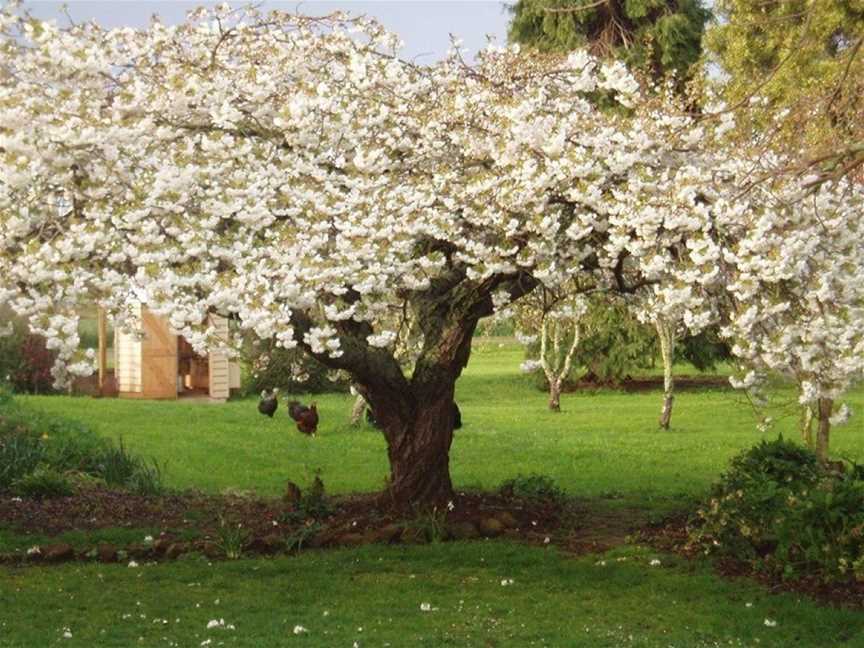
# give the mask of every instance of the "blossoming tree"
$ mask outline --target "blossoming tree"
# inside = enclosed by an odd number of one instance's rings
[[[89,367],[77,358],[76,307],[92,300],[122,320],[132,299],[140,299],[200,350],[224,343],[207,324],[210,312],[232,317],[243,330],[292,348],[297,344],[329,367],[347,371],[373,405],[388,445],[391,496],[402,504],[443,499],[453,491],[449,473],[454,385],[469,357],[472,334],[479,320],[543,284],[552,288],[576,274],[623,293],[654,285],[658,298],[673,294],[687,305],[688,319],[707,323],[713,315],[702,296],[726,280],[717,268],[726,232],[753,211],[772,223],[770,203],[729,199],[728,186],[751,167],[699,144],[711,134],[686,119],[641,104],[635,82],[620,64],[601,64],[583,52],[554,60],[491,47],[470,67],[456,53],[436,66],[422,67],[398,59],[396,38],[373,22],[336,15],[322,18],[221,7],[194,11],[182,25],[105,30],[92,23],[62,28],[30,18],[12,3],[0,12],[0,302],[7,302],[59,350],[58,380]],[[397,333],[386,326],[400,310],[410,310],[423,340],[411,375],[404,373],[393,351]]]
[[[582,336],[583,325],[582,320],[587,310],[587,303],[580,294],[552,293],[544,288],[533,292],[518,302],[515,308],[514,318],[519,330],[516,336],[519,341],[530,348],[539,338],[538,357],[529,359],[522,363],[521,368],[526,374],[542,368],[549,390],[548,408],[554,412],[560,412],[560,397],[563,384],[570,375],[573,359]]]

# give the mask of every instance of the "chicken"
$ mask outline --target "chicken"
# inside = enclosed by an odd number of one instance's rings
[[[278,402],[277,398],[278,392],[278,388],[274,388],[268,397],[266,389],[261,392],[261,399],[258,405],[258,412],[271,418],[272,419],[278,407]]]
[[[288,414],[297,424],[297,428],[301,433],[312,436],[316,433],[319,420],[316,403],[312,402],[310,406],[305,406],[296,401],[291,401],[288,405]]]

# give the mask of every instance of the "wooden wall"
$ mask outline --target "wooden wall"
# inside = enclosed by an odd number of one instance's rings
[[[115,355],[115,374],[117,381],[118,391],[123,395],[141,395],[142,391],[141,360],[141,343],[135,331],[129,333],[122,331],[120,327],[115,327],[114,351]]]
[[[178,398],[177,383],[178,376],[177,355],[177,336],[170,332],[167,321],[144,309],[142,313],[142,326],[144,337],[141,347],[142,369],[142,391],[144,399],[174,399]]]
[[[178,337],[170,331],[166,320],[142,308],[141,315],[141,337],[135,332],[128,334],[117,328],[115,332],[115,367],[120,395],[124,397],[151,399],[178,399]],[[238,364],[229,361],[228,353],[219,351],[209,353],[207,378],[210,398],[218,400],[227,400],[231,389],[240,387],[240,372]],[[218,336],[227,341],[229,334],[228,321],[225,317],[211,316],[211,323],[215,328]]]
[[[220,351],[214,351],[209,354],[209,394],[211,399],[228,400],[230,389],[230,365],[227,353]],[[211,315],[210,322],[219,337],[227,341],[229,335],[227,318]]]

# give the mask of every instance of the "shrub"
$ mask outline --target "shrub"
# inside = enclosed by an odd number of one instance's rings
[[[12,482],[12,491],[23,496],[41,498],[68,496],[73,493],[72,485],[62,473],[49,466],[41,465],[30,473]]]
[[[519,475],[502,483],[499,490],[503,495],[527,499],[542,500],[553,502],[559,502],[565,498],[565,493],[550,477],[537,474],[532,474],[527,476]]]
[[[841,473],[826,470],[811,451],[781,438],[762,443],[734,458],[728,471],[713,488],[708,501],[700,508],[688,531],[690,544],[706,553],[730,558],[747,563],[753,568],[788,578],[815,575],[827,581],[847,578],[853,574],[864,580],[864,484],[857,477],[857,472]]]
[[[10,488],[14,482],[34,472],[39,465],[60,474],[76,475],[75,482],[85,486],[88,475],[92,483],[127,488],[139,494],[156,494],[162,491],[162,470],[157,463],[129,453],[121,440],[118,446],[100,436],[84,424],[61,417],[33,412],[20,407],[0,388],[0,489]]]
[[[164,489],[162,479],[162,470],[155,458],[149,461],[141,459],[132,475],[126,483],[126,486],[132,491],[140,495],[156,495],[161,493]]]
[[[44,455],[44,448],[38,436],[28,431],[24,430],[4,435],[0,433],[0,489],[8,488],[16,480],[33,471],[42,460]]]
[[[13,318],[12,322],[13,326],[11,335],[0,337],[0,380],[7,381],[16,392],[41,393],[53,393],[53,378],[51,372],[56,356],[56,351],[47,349],[45,338],[28,332],[23,322]]]
[[[110,486],[124,486],[131,480],[140,462],[138,458],[127,452],[121,437],[118,445],[108,447],[100,454],[94,471]]]

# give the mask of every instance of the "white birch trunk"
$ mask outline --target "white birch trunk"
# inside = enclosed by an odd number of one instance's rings
[[[671,422],[672,409],[674,400],[674,381],[673,368],[675,335],[673,327],[662,317],[658,317],[655,321],[655,327],[659,335],[664,374],[664,395],[659,424],[661,428],[668,430]]]

